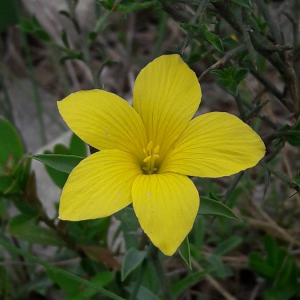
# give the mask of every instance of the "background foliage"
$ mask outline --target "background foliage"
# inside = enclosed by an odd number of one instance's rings
[[[94,0],[38,1],[12,1],[0,0],[1,59],[0,78],[0,217],[1,238],[0,267],[0,299],[131,299],[146,300],[169,299],[250,299],[280,300],[300,298],[300,242],[299,237],[300,189],[300,98],[299,94],[300,30],[300,1],[228,0],[133,1],[129,0],[104,1]],[[201,206],[192,231],[173,257],[165,257],[151,245],[141,230],[131,206],[108,218],[78,222],[64,222],[56,219],[59,195],[53,192],[62,188],[71,170],[94,149],[90,149],[74,134],[69,140],[66,136],[50,145],[66,128],[57,114],[55,102],[73,91],[82,89],[103,88],[122,96],[130,102],[134,80],[139,70],[155,57],[167,53],[180,53],[199,78],[204,93],[199,113],[217,110],[236,114],[262,136],[267,148],[266,156],[257,167],[228,178],[211,179],[193,179],[201,195]],[[40,165],[34,159],[42,162],[51,182],[40,176]]]

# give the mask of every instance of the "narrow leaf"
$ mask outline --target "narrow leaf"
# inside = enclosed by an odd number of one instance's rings
[[[204,30],[204,34],[207,40],[220,52],[224,52],[224,48],[221,40],[218,35],[215,34],[211,32],[204,26],[203,28]]]
[[[132,249],[128,250],[124,257],[122,269],[122,281],[124,281],[128,275],[132,272],[141,264],[144,259],[146,255],[146,252],[144,251],[139,251],[136,249],[134,248],[130,248]]]
[[[220,243],[214,251],[213,254],[218,256],[222,256],[229,252],[240,245],[242,242],[243,241],[241,237],[235,236],[233,236]]]
[[[204,270],[206,271],[197,272],[189,274],[183,279],[175,283],[172,288],[172,292],[173,296],[177,299],[180,294],[181,294],[190,287],[200,281],[202,277],[211,272],[209,271],[211,270]]]
[[[187,236],[180,246],[179,249],[180,256],[181,256],[183,260],[184,260],[191,270],[192,270],[191,259],[190,248],[188,236]]]
[[[18,215],[10,220],[9,225],[9,232],[12,236],[37,244],[49,245],[58,246],[62,246],[63,243],[55,233],[55,232],[47,228],[42,228],[35,224],[35,219],[30,216],[24,215]]]
[[[142,285],[140,285],[138,293],[137,292],[136,300],[162,300],[159,298],[152,292],[148,289]],[[125,288],[128,292],[132,293],[134,289],[134,284],[133,282],[130,286]]]
[[[0,244],[10,252],[16,254],[24,256],[27,259],[45,267],[48,271],[50,268],[52,272],[64,274],[65,275],[76,282],[80,283],[83,286],[90,287],[111,299],[118,300],[125,300],[125,299],[112,292],[100,287],[96,284],[85,279],[80,277],[73,273],[60,268],[55,267],[43,260],[42,260],[35,256],[12,245],[8,243],[0,237]]]
[[[4,166],[7,162],[10,156],[13,156],[14,162],[17,163],[23,155],[24,154],[24,150],[21,139],[20,138],[17,132],[13,126],[6,120],[5,119],[0,117],[0,166]]]
[[[55,169],[66,173],[70,173],[73,169],[75,167],[85,158],[83,157],[82,157],[71,155],[50,154],[49,154],[37,154],[39,155],[34,155],[31,157]]]
[[[231,209],[222,203],[221,202],[210,199],[210,198],[203,197],[201,198],[200,207],[198,213],[198,215],[213,215],[225,217],[227,218],[236,220],[241,221],[234,213]]]

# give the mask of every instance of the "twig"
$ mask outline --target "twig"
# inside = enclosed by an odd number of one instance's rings
[[[276,226],[268,222],[252,218],[248,217],[244,217],[244,220],[248,222],[252,227],[256,227],[260,229],[262,229],[267,232],[267,233],[271,231],[275,233],[276,233],[277,238],[278,238],[284,241],[289,242],[294,241],[294,239],[287,231],[280,227],[276,225]],[[296,240],[295,239],[295,244],[298,246],[300,246],[300,242]]]
[[[242,33],[246,47],[248,51],[249,55],[256,70],[257,70],[256,56],[253,44],[252,43],[249,32],[253,31],[252,30],[249,25],[249,16],[247,11],[246,8],[243,7],[241,8],[243,20],[242,25]]]
[[[279,233],[283,236],[285,236],[286,240],[288,240],[291,244],[300,246],[300,241],[299,241],[292,236],[285,230],[282,227],[278,226],[276,222],[261,208],[258,204],[253,201],[252,204],[263,218]]]
[[[268,171],[274,175],[289,186],[289,187],[294,189],[297,191],[299,191],[299,187],[298,183],[293,180],[292,180],[288,177],[282,173],[276,170],[269,164],[263,161],[262,160],[259,164],[264,168],[268,170]]]
[[[276,22],[275,23],[275,18],[272,16],[271,15],[269,10],[264,0],[255,0],[259,10],[263,16],[266,22],[267,22],[271,32],[275,40],[278,44],[280,44],[282,43],[282,39],[280,33],[280,29]]]
[[[204,279],[210,283],[226,300],[238,300],[232,295],[219,283],[210,275],[206,274],[208,275],[204,275]],[[194,258],[191,258],[191,260],[193,267],[197,269],[198,271],[203,272],[204,270]]]
[[[283,93],[282,93],[270,82],[262,76],[261,77],[260,73],[254,70],[250,70],[251,74],[266,87],[266,89],[270,92],[278,99],[281,104],[291,112],[295,112],[294,111],[293,105],[288,102],[284,99]]]
[[[292,67],[285,61],[282,58],[278,53],[270,52],[269,49],[273,48],[273,44],[264,36],[261,33],[257,24],[254,20],[251,23],[252,29],[249,33],[252,43],[256,51],[257,51],[271,62],[279,72],[282,76],[287,86],[292,99],[293,99],[293,103],[296,108],[297,112],[299,108],[298,85],[297,79],[294,71]],[[214,2],[213,5],[218,11],[221,16],[236,30],[241,34],[245,33],[244,32],[244,25],[243,21],[238,18],[231,9],[227,3],[223,2]]]
[[[261,111],[263,107],[269,103],[269,100],[265,101],[262,103],[258,105],[246,116],[246,120],[248,121],[250,120]]]
[[[198,79],[200,80],[213,70],[217,69],[228,62],[230,59],[235,57],[241,53],[246,50],[246,49],[245,45],[241,45],[231,50],[219,60],[218,61],[203,72]]]
[[[196,23],[197,19],[201,17],[204,13],[206,8],[210,1],[211,0],[200,0],[199,6],[198,7],[193,17],[189,23],[190,25],[194,25]],[[190,40],[191,40],[192,36],[192,30],[190,29],[187,34],[184,44],[182,52],[183,54],[185,50],[188,45]]]
[[[241,172],[235,175],[235,177],[233,181],[228,188],[225,194],[222,202],[225,203],[226,203],[232,194],[238,184],[242,178],[244,174],[244,171]]]
[[[287,136],[300,136],[300,131],[292,130],[288,130],[286,131],[281,131],[275,132],[269,135],[262,137],[262,140],[266,143],[270,142],[271,141],[279,138],[283,138]]]
[[[259,277],[258,280],[258,282],[253,290],[249,299],[250,300],[255,300],[257,297],[259,292],[265,283],[265,280],[264,279]]]

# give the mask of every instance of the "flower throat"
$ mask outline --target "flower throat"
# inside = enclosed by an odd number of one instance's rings
[[[157,170],[157,168],[155,166],[155,160],[159,158],[158,152],[160,147],[158,146],[156,146],[153,150],[153,143],[154,142],[150,141],[147,147],[147,149],[144,148],[143,151],[145,155],[145,159],[142,161],[145,163],[145,167],[143,167],[144,172],[150,175],[151,174],[155,173]]]

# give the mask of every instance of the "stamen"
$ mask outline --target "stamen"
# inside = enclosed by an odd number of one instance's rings
[[[150,151],[151,151],[153,146],[153,142],[151,141],[150,141],[147,147],[147,150]]]
[[[157,169],[155,166],[155,160],[159,158],[159,157],[158,153],[160,148],[158,144],[153,151],[153,143],[154,142],[150,141],[147,146],[147,151],[144,147],[143,149],[144,155],[145,153],[145,158],[143,161],[146,165],[143,169],[146,173],[151,174],[157,171]]]
[[[149,156],[147,157],[142,161],[144,162],[148,162],[150,159],[151,161],[151,158],[153,157]]]

